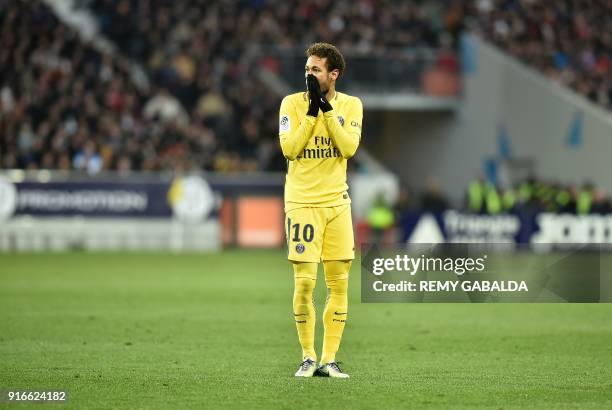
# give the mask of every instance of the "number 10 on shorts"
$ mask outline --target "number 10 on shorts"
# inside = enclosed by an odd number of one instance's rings
[[[287,224],[288,230],[287,235],[288,239],[291,235],[291,242],[300,242],[302,241],[307,242],[311,242],[314,238],[314,228],[312,224],[305,224],[302,229],[301,223],[292,224],[291,218],[287,218]]]

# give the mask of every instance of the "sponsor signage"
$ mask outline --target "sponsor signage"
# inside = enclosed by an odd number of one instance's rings
[[[495,215],[474,215],[451,210],[440,214],[412,214],[402,219],[405,241],[413,243],[464,243],[477,242],[500,243],[530,243],[553,244],[589,243],[612,243],[612,215],[583,215],[540,213],[526,216],[513,214]]]
[[[78,216],[90,217],[163,218],[175,217],[188,222],[196,222],[206,219],[215,207],[215,196],[207,182],[199,176],[180,177],[168,182],[160,181],[117,180],[111,181],[90,181],[34,182],[30,181],[14,182],[5,177],[0,176],[0,220],[6,220],[18,216],[29,215],[39,217]]]

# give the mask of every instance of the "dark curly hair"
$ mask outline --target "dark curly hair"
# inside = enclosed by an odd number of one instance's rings
[[[321,58],[327,58],[326,63],[328,71],[339,70],[339,74],[338,78],[342,75],[346,67],[346,63],[344,58],[338,48],[333,45],[328,43],[319,42],[311,45],[306,51],[306,57],[315,56]]]

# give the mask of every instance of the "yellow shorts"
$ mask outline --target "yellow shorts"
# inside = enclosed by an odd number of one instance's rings
[[[306,207],[294,209],[285,214],[285,226],[287,238],[289,260],[299,262],[317,262],[329,260],[354,260],[354,239],[350,203],[338,206],[330,207]]]

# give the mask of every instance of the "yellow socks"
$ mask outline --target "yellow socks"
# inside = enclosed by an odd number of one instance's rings
[[[303,263],[293,263],[294,270],[295,284],[293,300],[293,307],[298,336],[303,352],[303,358],[309,357],[316,361],[317,357],[314,348],[314,338],[316,317],[313,299],[313,293],[316,282],[318,264],[305,262]]]
[[[321,363],[327,363],[335,361],[335,356],[338,351],[348,313],[348,276],[352,261],[324,261],[325,278],[327,289],[327,299],[323,315],[324,329],[323,352]],[[317,357],[314,346],[316,315],[313,299],[313,294],[316,283],[318,263],[294,263],[295,284],[293,300],[293,308],[297,331],[303,354],[303,358],[309,357],[316,361]]]
[[[348,313],[348,275],[352,261],[324,261],[325,278],[327,287],[327,299],[323,315],[324,327],[324,332],[323,351],[321,361],[324,364],[335,361],[335,356],[338,351]]]

